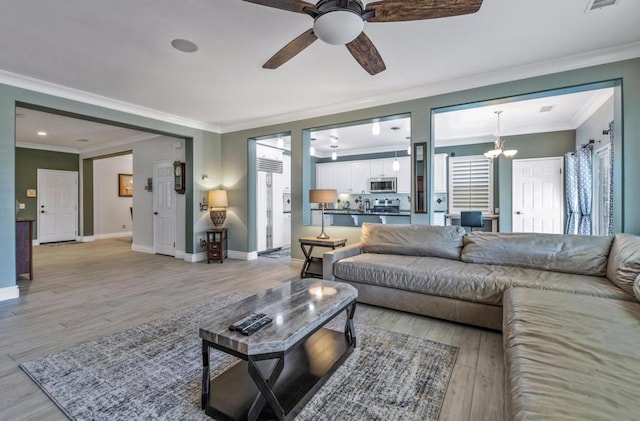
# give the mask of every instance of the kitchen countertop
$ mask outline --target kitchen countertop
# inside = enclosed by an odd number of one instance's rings
[[[334,215],[362,215],[385,216],[411,216],[411,211],[407,210],[401,210],[398,212],[375,212],[371,211],[367,212],[361,211],[354,209],[331,209],[329,210],[325,210],[325,214]]]

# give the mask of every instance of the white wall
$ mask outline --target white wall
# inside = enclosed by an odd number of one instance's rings
[[[599,149],[599,147],[604,145],[609,139],[609,135],[603,135],[602,131],[608,129],[610,122],[614,120],[614,98],[613,96],[608,100],[597,110],[580,126],[576,130],[576,148],[577,148],[586,143],[591,139],[595,140],[594,150]],[[597,143],[600,139],[603,143]]]
[[[94,216],[94,235],[98,238],[105,238],[130,235],[132,230],[132,223],[130,213],[130,208],[133,202],[131,197],[118,197],[118,174],[131,174],[133,170],[132,155],[121,156],[94,160],[93,166]]]
[[[148,178],[153,178],[153,163],[160,161],[185,161],[185,140],[171,137],[161,136],[153,139],[133,143],[133,167],[134,181],[133,206],[134,210],[133,239],[133,248],[139,250],[153,252],[153,210],[153,192],[149,192],[144,189]],[[184,253],[186,246],[185,240],[186,236],[186,203],[184,194],[176,194],[176,253]],[[178,150],[173,146],[179,142],[181,146]]]

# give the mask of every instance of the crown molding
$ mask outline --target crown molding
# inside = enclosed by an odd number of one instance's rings
[[[552,60],[524,65],[462,78],[411,87],[391,93],[361,98],[349,101],[284,114],[280,114],[226,125],[222,124],[220,134],[301,120],[405,101],[438,95],[534,77],[610,63],[640,57],[640,42],[634,42],[618,46],[601,49]]]
[[[110,109],[126,113],[170,123],[191,128],[220,133],[220,127],[216,125],[209,123],[182,117],[145,107],[84,91],[34,78],[2,70],[0,70],[0,83],[15,87],[34,91],[67,99]]]
[[[14,147],[33,149],[49,151],[58,152],[71,153],[76,154],[80,154],[79,150],[75,148],[52,145],[39,144],[26,142],[16,142]]]
[[[607,91],[600,92],[584,104],[581,108],[576,114],[572,120],[572,124],[576,130],[580,126],[587,121],[587,119],[591,116],[604,104],[614,95],[614,90],[612,89],[605,90]]]

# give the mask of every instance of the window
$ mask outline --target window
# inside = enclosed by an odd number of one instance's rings
[[[449,189],[449,213],[457,213],[468,210],[477,210],[491,214],[493,210],[493,161],[481,155],[473,156],[451,157],[449,160],[449,179],[448,183]]]

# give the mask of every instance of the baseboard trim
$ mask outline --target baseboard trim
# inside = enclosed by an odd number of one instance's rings
[[[83,242],[90,242],[95,241],[96,237],[94,236],[84,236],[80,237],[77,237],[76,241]]]
[[[128,237],[132,236],[132,232],[130,231],[126,231],[128,232],[119,232],[102,234],[98,234],[93,237],[97,240],[117,238]]]
[[[232,250],[228,250],[228,258],[242,260],[248,261],[250,260],[254,260],[258,258],[258,255],[256,251],[252,252],[245,252]]]
[[[150,254],[155,254],[155,249],[153,248],[155,247],[136,244],[132,244],[131,246],[131,250],[133,251],[145,253]]]
[[[175,255],[174,257],[178,259],[184,260],[186,255],[186,253],[185,251],[175,250]]]
[[[40,244],[39,240],[37,239],[33,239],[32,242],[32,246],[39,246]]]
[[[193,254],[189,253],[185,253],[184,257],[184,261],[191,263],[196,263],[201,261],[205,261],[207,259],[207,255],[206,252],[201,252]]]
[[[0,288],[0,302],[3,301],[19,298],[19,289],[17,285],[12,286],[3,288]]]

